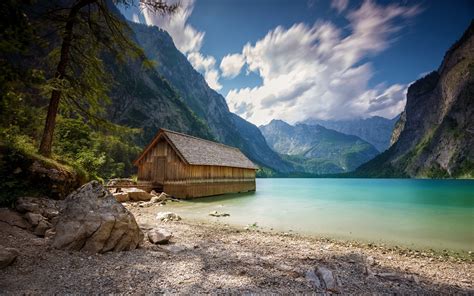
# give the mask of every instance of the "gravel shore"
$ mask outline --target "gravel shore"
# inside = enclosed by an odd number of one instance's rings
[[[157,211],[166,211],[166,207],[153,206],[146,208],[126,206],[134,215],[144,232],[157,226],[172,232],[173,237],[168,245],[154,245],[145,240],[139,249],[133,251],[99,254],[92,254],[55,250],[49,246],[46,239],[39,238],[28,232],[0,222],[0,245],[17,248],[21,253],[14,264],[0,271],[0,294],[56,294],[77,293],[86,294],[109,293],[143,294],[166,293],[190,294],[199,293],[276,293],[280,294],[326,292],[340,293],[467,294],[474,293],[474,269],[473,258],[458,258],[443,254],[426,253],[397,248],[328,240],[296,235],[260,231],[257,227],[246,230],[224,225],[225,217],[221,218],[222,223],[202,223],[194,221],[160,222],[155,219]],[[315,273],[318,269],[329,270],[335,278],[334,288],[328,289],[318,283]]]

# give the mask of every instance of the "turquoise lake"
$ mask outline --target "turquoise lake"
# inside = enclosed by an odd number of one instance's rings
[[[253,193],[224,195],[198,199],[177,203],[169,203],[165,208],[169,207],[185,219],[194,219],[206,221],[216,221],[242,227],[255,223],[264,230],[289,231],[322,237],[380,243],[416,248],[432,248],[436,250],[447,249],[461,251],[474,251],[474,181],[466,180],[424,180],[402,179],[257,179],[257,191]],[[208,215],[210,211],[230,213],[229,217],[214,218]]]

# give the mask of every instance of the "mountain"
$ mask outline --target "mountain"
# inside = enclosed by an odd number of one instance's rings
[[[445,178],[474,178],[474,29],[473,21],[460,40],[455,43],[446,53],[439,69],[418,80],[409,87],[407,95],[407,102],[404,112],[396,125],[393,137],[394,143],[389,150],[360,167],[355,173],[358,176],[385,177],[422,177]]]
[[[328,120],[308,119],[301,122],[310,125],[319,125],[345,134],[357,136],[375,146],[378,151],[382,152],[389,148],[391,136],[395,124],[398,120],[399,116],[392,119],[376,116],[365,118],[366,119],[361,118],[346,120]]]
[[[378,154],[377,149],[372,145],[356,136],[348,135],[317,125],[312,126],[304,124],[298,124],[294,126],[280,120],[273,120],[268,124],[259,127],[268,143],[274,150],[283,155],[286,160],[292,162],[295,166],[296,170],[310,173],[321,174],[328,174],[352,171],[360,165]]]
[[[212,140],[214,137],[209,129],[187,106],[168,82],[153,69],[144,69],[140,61],[134,61],[130,60],[125,63],[119,63],[115,58],[108,58],[105,63],[108,71],[113,75],[115,82],[109,94],[112,100],[112,104],[107,109],[108,119],[115,123],[143,129],[143,135],[137,144],[143,146],[147,144],[161,127]]]
[[[201,74],[194,69],[187,59],[175,46],[169,34],[160,28],[130,22],[129,25],[135,33],[139,45],[143,47],[148,58],[155,62],[155,68],[175,89],[186,104],[209,128],[216,140],[228,145],[237,147],[255,163],[282,172],[290,172],[293,168],[268,146],[263,136],[257,127],[234,114],[230,112],[224,97],[209,87]]]

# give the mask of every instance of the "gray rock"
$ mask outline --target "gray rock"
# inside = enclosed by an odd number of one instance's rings
[[[177,221],[181,220],[181,217],[176,214],[177,213],[169,212],[160,212],[156,214],[156,219],[164,222],[171,221]]]
[[[12,264],[18,256],[19,255],[19,251],[16,249],[12,248],[8,248],[0,246],[0,268],[4,268]]]
[[[212,211],[214,212],[210,212],[209,215],[215,217],[226,217],[231,215],[227,213],[220,213],[217,211]]]
[[[164,229],[151,229],[147,234],[149,241],[155,244],[164,244],[168,243],[172,236],[172,233]]]
[[[333,292],[337,292],[338,288],[338,283],[332,271],[325,267],[319,266],[316,269],[316,273],[319,278],[324,285],[325,289]]]
[[[39,224],[39,222],[45,219],[41,214],[31,213],[33,212],[29,212],[24,215],[24,216],[29,223],[33,226],[35,226]]]
[[[322,287],[321,282],[317,276],[314,270],[315,269],[310,269],[305,273],[305,277],[312,287],[315,288],[319,289]]]
[[[128,193],[129,200],[132,201],[149,201],[152,197],[153,196],[149,193],[141,189],[135,188],[122,188],[123,192]]]
[[[115,199],[112,194],[96,181],[92,181],[84,185],[70,195],[66,198],[57,223],[55,229],[56,233],[53,238],[52,246],[59,249],[74,250],[78,250],[96,253],[111,251],[131,250],[137,248],[139,244],[143,239],[143,234],[136,222],[134,216],[119,203]]]
[[[34,233],[35,235],[43,237],[45,236],[46,231],[52,228],[52,224],[46,220],[45,219],[41,219],[43,220],[40,220],[36,227],[35,226]]]
[[[9,224],[9,225],[18,227],[24,229],[29,229],[30,227],[29,223],[17,212],[6,208],[0,208],[0,222],[3,222]]]
[[[150,202],[155,203],[157,203],[165,201],[169,199],[170,197],[169,195],[163,192],[159,195],[160,196],[155,195],[154,194],[150,200]]]
[[[324,289],[328,291],[337,293],[338,291],[339,284],[332,271],[325,267],[319,266],[315,269],[311,269],[306,272],[305,277],[308,282],[315,288],[318,290],[320,289]]]
[[[19,197],[16,202],[15,207],[16,210],[21,213],[30,213],[39,214],[49,219],[56,217],[59,213],[59,207],[62,201],[55,200],[45,197]]]
[[[54,237],[56,233],[53,228],[49,228],[51,229],[46,230],[44,234],[44,238],[47,239],[53,239],[53,237]]]

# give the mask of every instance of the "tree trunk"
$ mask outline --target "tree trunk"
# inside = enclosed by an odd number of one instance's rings
[[[73,35],[73,29],[76,15],[81,8],[95,1],[96,0],[82,0],[73,7],[70,12],[66,23],[64,36],[61,48],[60,60],[57,67],[55,78],[62,79],[65,77],[67,67],[69,60],[69,56]],[[56,121],[56,117],[58,112],[60,99],[62,94],[61,90],[53,90],[51,96],[43,134],[39,150],[40,154],[47,157],[51,156],[53,138]]]

